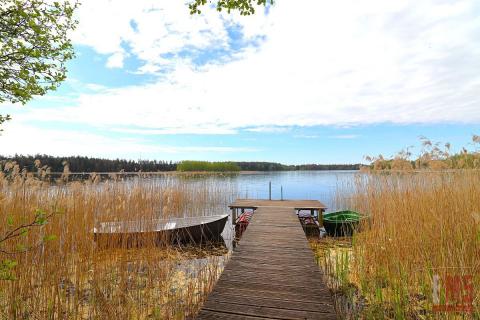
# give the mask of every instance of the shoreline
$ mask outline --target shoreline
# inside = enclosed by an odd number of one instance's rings
[[[329,171],[352,172],[358,172],[362,170],[344,169],[346,170],[337,169],[333,170],[282,170],[260,171],[202,171],[160,171],[144,172],[140,171],[134,172],[68,172],[68,175],[93,175],[91,174],[100,175],[138,175],[142,174],[155,175],[164,175],[187,174],[250,174],[258,174],[278,172],[325,172]],[[49,175],[61,175],[67,173],[61,172],[50,172]]]

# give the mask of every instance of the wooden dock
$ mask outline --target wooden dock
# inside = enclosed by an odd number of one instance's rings
[[[253,217],[239,244],[233,253],[214,289],[199,313],[196,319],[337,319],[329,290],[322,281],[322,273],[315,261],[302,228],[296,215],[296,209],[324,211],[325,206],[318,201],[296,201],[238,200],[229,207],[235,211],[247,208],[256,209]]]

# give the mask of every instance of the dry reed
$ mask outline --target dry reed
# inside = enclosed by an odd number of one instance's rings
[[[196,313],[221,272],[228,251],[224,248],[216,249],[213,256],[207,248],[183,249],[174,248],[165,243],[163,247],[98,249],[93,237],[93,228],[99,221],[145,220],[164,217],[221,214],[234,193],[228,184],[220,185],[204,180],[192,181],[171,176],[154,177],[138,176],[126,179],[113,175],[107,181],[101,181],[95,174],[85,181],[68,182],[68,167],[55,184],[47,180],[48,172],[38,164],[39,172],[32,174],[21,170],[13,163],[5,165],[0,174],[0,234],[5,234],[14,226],[30,221],[37,210],[54,214],[46,224],[33,227],[28,233],[0,244],[4,251],[25,251],[13,254],[0,253],[0,259],[14,259],[18,265],[12,270],[16,279],[10,281],[0,280],[0,319],[181,319]],[[55,235],[56,239],[45,243],[43,239],[48,235]]]
[[[345,318],[382,319],[444,319],[480,317],[480,170],[451,170],[447,171],[393,172],[372,172],[358,176],[353,186],[348,188],[354,192],[344,199],[344,206],[369,215],[369,219],[363,222],[362,230],[338,250],[338,243],[314,243],[325,268],[334,279],[331,286],[346,305],[340,308]],[[435,275],[444,280],[448,276],[472,276],[473,292],[473,312],[433,312],[433,279]],[[441,282],[440,305],[448,305],[453,302],[446,300],[445,282]],[[456,293],[463,297],[469,294],[462,288]]]

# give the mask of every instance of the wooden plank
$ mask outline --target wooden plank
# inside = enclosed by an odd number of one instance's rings
[[[232,278],[237,278],[242,279],[253,278],[251,279],[258,278],[265,279],[265,277],[257,272],[261,269],[252,268],[242,270],[242,274],[239,275],[235,270],[229,269],[224,271],[225,277]],[[279,270],[274,273],[269,273],[269,279],[272,279],[272,281],[283,282],[285,281],[290,282],[289,277],[292,275],[290,271],[286,270]],[[319,275],[313,271],[309,269],[299,271],[306,276],[300,278],[300,277],[297,278],[299,282],[304,283],[311,283],[311,280],[306,278],[315,277]]]
[[[245,296],[238,292],[233,293],[223,292],[220,294],[216,292],[213,292],[210,297],[210,301],[216,301],[247,305],[256,305],[268,307],[283,308],[287,305],[289,309],[296,310],[316,311],[323,312],[325,309],[325,305],[327,308],[331,307],[331,303],[327,303],[314,301],[314,302],[302,300],[300,301],[296,300],[278,299],[270,297],[265,298],[265,297],[254,295]]]
[[[221,302],[217,301],[218,302],[207,304],[204,308],[204,310],[222,312],[226,310],[230,313],[247,316],[256,316],[260,315],[272,319],[332,319],[332,314],[319,311],[298,310],[274,307],[270,307],[251,305],[247,305]],[[333,318],[336,319],[335,314]]]
[[[283,274],[279,276],[273,274],[267,279],[264,277],[256,275],[252,272],[246,272],[244,276],[240,276],[232,271],[226,271],[224,279],[234,282],[239,282],[244,281],[248,277],[249,281],[266,284],[273,282],[276,284],[288,286],[292,286],[291,280]],[[302,277],[298,277],[296,282],[295,287],[311,287],[312,281],[303,276]],[[312,276],[315,274],[311,274]]]
[[[314,261],[314,257],[295,212],[295,208],[302,207],[321,208],[322,203],[313,201],[272,201],[260,200],[250,201],[239,199],[231,207],[257,207],[253,217],[239,244],[232,255],[215,287],[196,318],[201,319],[337,319],[329,290],[322,281],[323,274]]]
[[[220,294],[220,295],[227,294],[235,294],[239,296],[250,297],[253,299],[261,298],[262,299],[267,299],[284,301],[285,305],[292,301],[308,303],[322,303],[326,305],[332,305],[329,299],[322,300],[317,296],[296,294],[281,292],[262,291],[254,290],[248,288],[242,287],[243,288],[223,287],[220,286],[215,288],[211,295]],[[207,302],[210,300],[210,294]]]
[[[198,319],[213,320],[222,320],[226,319],[237,320],[250,320],[267,319],[264,317],[251,317],[243,315],[238,315],[230,313],[218,312],[206,310],[201,310],[199,314],[196,318]]]
[[[248,281],[239,281],[227,280],[225,281],[218,281],[217,284],[218,287],[238,288],[242,286],[245,282],[248,282],[248,286],[249,290],[276,293],[281,293],[286,295],[291,296],[291,294],[299,296],[306,297],[318,295],[320,296],[329,294],[329,290],[325,288],[313,288],[306,286],[300,286],[297,282],[293,285],[276,284],[273,283]]]

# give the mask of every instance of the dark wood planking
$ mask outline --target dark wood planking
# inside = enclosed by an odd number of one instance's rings
[[[276,307],[269,307],[265,306],[240,304],[219,302],[220,301],[215,301],[215,303],[205,306],[205,310],[219,312],[223,312],[227,309],[229,313],[246,316],[261,316],[272,319],[318,319],[324,316],[332,318],[331,312],[326,314],[321,311],[313,311],[292,309],[288,309],[287,304],[284,308]]]
[[[336,319],[332,298],[328,289],[322,281],[322,272],[314,261],[314,257],[295,212],[295,208],[323,208],[323,204],[317,201],[299,201],[237,200],[231,207],[257,207],[255,213],[239,244],[233,253],[220,278],[197,317],[201,319]]]
[[[230,319],[233,320],[252,320],[267,319],[264,317],[252,317],[240,315],[236,315],[231,313],[219,312],[205,310],[201,310],[201,319],[210,320]],[[199,314],[196,319],[200,319],[200,315]]]
[[[266,298],[258,295],[243,295],[237,292],[231,294],[226,291],[219,293],[214,293],[209,297],[214,301],[235,303],[236,304],[247,305],[251,304],[251,300],[254,299],[257,304],[268,307],[285,308],[287,305],[289,309],[296,310],[317,311],[322,312],[325,306],[330,307],[332,304],[315,301],[313,303],[312,301],[298,300],[276,299],[270,296]]]

